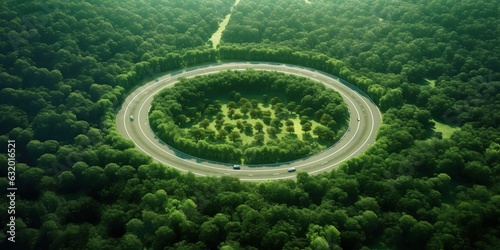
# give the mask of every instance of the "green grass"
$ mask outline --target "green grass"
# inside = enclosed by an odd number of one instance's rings
[[[264,144],[268,141],[273,139],[267,134],[266,129],[271,127],[263,123],[262,119],[254,119],[248,114],[243,118],[238,120],[230,119],[228,115],[229,110],[226,104],[221,104],[221,110],[224,115],[225,124],[230,123],[235,125],[239,121],[245,121],[253,126],[259,121],[264,125],[263,131],[265,138]],[[294,123],[294,127],[295,131],[294,135],[296,135],[298,139],[303,140],[303,135],[302,126],[298,115],[291,115],[289,119]],[[251,143],[254,139],[254,135],[258,133],[254,128],[253,135],[249,136],[244,133],[244,131],[240,132],[243,145],[244,144]],[[281,133],[276,134],[276,138],[280,139],[289,134],[286,131],[286,126],[284,122],[281,128]],[[271,111],[271,118],[275,118],[275,114],[270,105],[266,106],[259,104],[260,109],[263,111]],[[312,132],[315,127],[319,125],[315,120],[308,121],[312,124],[312,128],[309,133],[314,139],[318,136],[314,136]],[[215,130],[215,120],[210,123],[209,128]],[[235,131],[239,131],[238,128],[234,128]],[[236,109],[239,113],[239,108]]]
[[[240,132],[241,140],[241,144],[250,144],[255,141],[254,136],[259,132],[253,128],[253,133],[249,134],[245,134],[245,129],[240,130],[236,126],[238,121],[249,124],[254,128],[254,126],[257,122],[261,122],[263,124],[264,144],[272,140],[281,139],[286,136],[294,136],[300,140],[304,140],[304,133],[302,130],[302,126],[300,123],[300,116],[296,114],[292,113],[289,115],[288,120],[292,121],[294,125],[294,133],[291,134],[286,131],[286,125],[284,120],[282,121],[283,125],[280,132],[279,130],[274,136],[267,133],[267,129],[271,126],[265,124],[261,118],[252,118],[249,113],[240,119],[235,119],[229,118],[229,109],[227,106],[228,98],[219,98],[221,105],[220,111],[225,115],[224,120],[224,125],[229,123],[235,125],[234,131]],[[249,94],[244,97],[250,100],[254,99],[259,102],[258,107],[263,112],[269,111],[273,120],[276,116],[274,111],[270,104],[265,106],[262,102],[261,95],[254,94],[256,95]],[[308,121],[312,124],[311,131],[308,132],[308,140],[317,139],[317,137],[312,131],[320,124],[312,119]],[[207,129],[213,130],[217,133],[215,116],[211,117],[201,116],[200,121],[206,118],[211,121]],[[194,126],[198,126],[198,122],[194,121],[190,121],[182,126],[187,133],[188,133],[190,127]],[[225,140],[217,140],[217,143],[229,143],[230,141],[228,136]],[[272,96],[278,96],[283,100],[287,98],[280,93]],[[236,108],[234,112],[242,114],[240,108]],[[223,125],[221,129],[225,129]]]
[[[427,85],[432,87],[433,89],[435,86],[435,84],[436,80],[433,80],[425,78],[424,79],[423,85]]]
[[[460,127],[457,126],[453,126],[434,120],[433,121],[435,124],[435,132],[441,132],[444,139],[445,138],[450,138],[450,137],[455,131],[460,130]]]

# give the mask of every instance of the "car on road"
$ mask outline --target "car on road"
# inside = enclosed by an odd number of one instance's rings
[[[241,168],[241,166],[239,165],[233,165],[233,169],[236,170],[242,169]]]
[[[138,87],[137,92],[133,92],[130,96],[139,97],[139,99],[132,102],[125,102],[120,112],[119,113],[124,119],[116,119],[118,131],[125,136],[129,133],[131,138],[138,146],[146,148],[146,145],[150,143],[148,140],[141,140],[142,135],[137,131],[133,130],[131,134],[128,128],[130,126],[138,126],[143,120],[142,115],[139,119],[139,123],[135,123],[135,118],[132,113],[137,113],[137,111],[132,108],[135,106],[137,107],[146,104],[146,100],[150,97],[151,93],[155,92],[159,89],[165,87],[158,84],[154,84],[154,77],[153,82],[150,87],[147,87],[148,95],[140,92],[144,90]],[[354,109],[359,111],[357,119],[358,119],[362,116],[370,123],[366,126],[360,125],[360,129],[371,133],[363,133],[362,136],[366,135],[367,137],[367,142],[373,143],[373,137],[368,137],[370,134],[377,132],[381,121],[378,117],[381,116],[380,112],[376,106],[365,106],[364,102],[353,102],[355,106],[348,110],[350,114],[351,118],[355,116]],[[158,160],[180,168],[187,171],[193,171],[193,173],[204,175],[204,174],[208,175],[223,176],[230,173],[227,172],[234,169],[228,169],[228,166],[232,168],[235,163],[231,164],[225,164],[225,168],[218,168],[217,171],[212,171],[212,168],[208,169],[208,168],[197,171],[197,168],[189,169],[191,168],[183,168],[182,165],[176,166],[177,162],[170,154],[162,154],[162,157],[158,159]],[[290,169],[285,166],[280,169],[275,169],[279,171],[274,175],[267,175],[266,179],[273,179],[294,178],[298,171],[295,169]],[[260,168],[256,168],[255,171],[250,172],[250,171],[255,169],[245,168],[246,169],[234,170],[233,175],[240,172],[242,180],[252,180],[263,177],[254,173],[260,173]],[[350,149],[352,154],[346,154],[346,158],[338,159],[343,161],[354,155],[361,152],[368,147],[362,147],[364,144],[359,147],[348,147],[346,153],[349,153]],[[220,70],[226,70],[226,68],[233,68],[244,67],[238,64],[234,65],[230,64],[222,64],[213,68],[213,72]],[[148,133],[148,136],[155,137],[154,143],[157,144],[166,145],[157,136],[148,129],[145,131],[141,131]],[[300,67],[296,66],[287,66],[288,74],[301,73]],[[267,65],[262,66],[260,65],[251,65],[260,70],[267,70],[271,71],[276,70]],[[344,89],[340,87],[340,93],[349,96],[354,94],[349,88]],[[176,78],[184,71],[178,71],[165,75],[165,78],[172,77]],[[344,138],[344,142],[346,141],[350,142],[351,137],[358,136],[360,133],[350,133]],[[126,112],[129,112],[130,122],[128,125],[123,123],[126,118],[125,118]],[[151,146],[147,153],[152,155],[157,150]],[[364,96],[353,95],[356,99],[364,100]],[[340,83],[334,82],[331,84],[337,86],[344,86]],[[367,119],[370,115],[370,114],[378,119]],[[310,170],[307,168],[301,168],[301,172]],[[321,162],[317,163],[313,162],[313,165],[321,165]],[[199,75],[207,73],[200,70]],[[347,130],[349,130],[355,126],[350,125]],[[372,105],[372,103],[367,100],[367,105]],[[248,177],[244,172],[248,170],[249,174]],[[332,147],[331,151],[337,150]],[[357,141],[362,139],[356,137]],[[149,111],[151,106],[147,106]],[[372,110],[376,112],[372,115]],[[283,173],[287,169],[287,174]],[[281,171],[282,176],[278,175]],[[338,81],[345,82],[342,79]],[[189,167],[187,163],[185,167]]]
[[[357,118],[358,123],[360,120],[360,118]]]
[[[296,168],[295,167],[291,167],[290,169],[289,167],[287,171],[290,172],[295,172],[296,170]]]

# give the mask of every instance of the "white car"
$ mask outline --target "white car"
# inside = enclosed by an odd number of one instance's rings
[[[294,167],[289,168],[287,171],[290,172],[295,172],[296,170],[296,168]]]
[[[241,166],[239,165],[233,165],[233,169],[236,170],[242,169],[241,168]]]
[[[134,120],[134,116],[132,115],[130,115],[129,119],[130,117],[130,121],[133,121]]]

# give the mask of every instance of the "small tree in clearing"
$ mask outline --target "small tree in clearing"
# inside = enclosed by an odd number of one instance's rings
[[[238,139],[242,137],[241,136],[240,133],[236,131],[232,131],[229,135],[229,139],[234,142]]]
[[[199,124],[200,127],[204,129],[205,129],[210,125],[210,121],[207,119],[203,119],[205,120],[202,120]]]
[[[264,125],[260,122],[256,122],[256,125],[255,123],[254,127],[258,132],[262,132],[263,126]]]
[[[263,143],[265,138],[263,133],[257,133],[254,137],[255,140],[259,143]]]
[[[221,130],[218,130],[217,138],[219,139],[223,139],[227,137],[226,136],[228,135],[228,133],[226,130],[222,129],[219,129]]]
[[[266,130],[266,131],[269,135],[273,135],[273,136],[275,135],[277,131],[276,128],[272,127],[268,127]]]
[[[312,127],[312,124],[309,122],[306,122],[306,123],[302,125],[302,129],[305,133],[309,133],[307,132],[311,131]]]

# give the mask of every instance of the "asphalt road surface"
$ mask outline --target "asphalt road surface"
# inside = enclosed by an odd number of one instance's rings
[[[190,172],[202,176],[233,176],[245,181],[260,181],[291,178],[295,178],[297,172],[287,172],[288,168],[295,167],[297,171],[305,171],[311,174],[315,174],[331,170],[339,166],[341,162],[364,152],[374,143],[377,131],[382,121],[382,117],[378,107],[362,94],[339,82],[338,78],[319,71],[293,65],[255,62],[232,62],[196,67],[171,73],[147,83],[134,91],[126,99],[117,115],[116,123],[118,131],[126,138],[132,140],[138,149],[150,155],[153,159],[166,165],[185,172]],[[231,164],[213,162],[184,154],[167,145],[157,138],[148,124],[148,113],[154,96],[163,89],[172,86],[178,81],[178,76],[187,78],[215,73],[228,70],[243,70],[248,68],[259,70],[274,71],[306,77],[324,84],[340,93],[347,105],[350,113],[349,128],[341,140],[331,147],[315,155],[288,163],[251,166],[242,165],[240,170],[233,170]],[[129,116],[134,116],[133,122]]]

